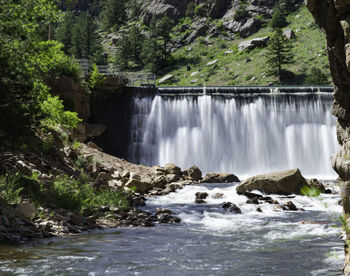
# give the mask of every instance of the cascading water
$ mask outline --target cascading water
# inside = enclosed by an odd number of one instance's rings
[[[325,178],[334,178],[335,174],[331,168],[329,158],[336,150],[337,143],[336,139],[335,120],[330,113],[332,95],[325,93],[315,94],[291,94],[224,96],[199,95],[195,96],[159,96],[134,99],[134,114],[132,120],[132,142],[129,148],[129,159],[134,162],[150,165],[163,165],[171,161],[185,169],[195,164],[204,172],[231,172],[242,177],[279,170],[299,167],[304,175]]]

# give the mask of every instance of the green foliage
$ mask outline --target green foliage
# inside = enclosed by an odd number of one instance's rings
[[[57,28],[55,30],[55,39],[63,43],[64,47],[63,49],[65,53],[69,53],[69,49],[73,48],[72,47],[72,26],[74,26],[75,22],[74,14],[70,11],[65,11],[67,12],[62,13],[59,19]]]
[[[301,194],[305,196],[312,197],[316,197],[320,195],[321,193],[321,191],[316,187],[311,187],[306,185],[300,189]]]
[[[249,12],[244,8],[246,7],[241,7],[237,10],[236,10],[233,17],[235,21],[238,21],[244,18],[250,17],[250,16]]]
[[[18,186],[17,184],[20,177],[18,173],[16,174],[10,175],[0,176],[0,197],[5,203],[10,205],[12,204],[16,204],[20,203],[22,198],[21,195],[23,188]]]
[[[93,62],[100,64],[105,64],[106,60],[103,54],[103,50],[100,42],[100,38],[97,32],[98,27],[96,23],[90,14],[86,12],[79,15],[72,29],[71,46],[68,51],[72,55],[79,59],[86,58],[90,59]]]
[[[58,176],[52,183],[48,184],[41,183],[38,178],[38,174],[34,172],[32,176],[23,176],[18,173],[10,175],[0,176],[0,196],[6,204],[16,204],[20,203],[22,198],[29,198],[34,204],[56,208],[62,208],[74,211],[83,211],[86,209],[92,209],[97,208],[103,205],[118,207],[124,209],[128,209],[128,202],[123,193],[119,192],[111,191],[107,189],[101,190],[97,190],[92,187],[89,182],[81,182],[66,175]]]
[[[107,78],[100,74],[98,68],[96,64],[93,64],[92,66],[93,70],[88,81],[89,84],[89,88],[92,89],[97,85]]]
[[[80,149],[81,147],[81,143],[79,141],[75,140],[74,139],[73,145],[73,149],[76,150]]]
[[[68,56],[63,53],[62,49],[64,45],[56,41],[43,41],[38,43],[38,55],[34,58],[36,58],[36,63],[40,66],[40,70],[46,74],[51,77],[67,76],[72,78],[78,82],[79,80],[80,69],[79,64],[75,62],[75,60]]]
[[[127,3],[127,4],[128,9],[129,7],[130,13],[129,19],[134,21],[134,20],[138,19],[141,15],[142,11],[142,2],[144,1],[134,0],[129,0]]]
[[[80,156],[79,156],[75,162],[76,165],[80,168],[86,168],[86,167],[88,163],[88,162],[84,157]]]
[[[281,29],[277,28],[274,32],[270,39],[267,50],[266,55],[266,72],[268,75],[277,76],[282,80],[283,76],[283,68],[282,66],[286,64],[290,64],[294,62],[293,58],[292,49],[289,41],[284,37]]]
[[[103,205],[113,206],[125,209],[128,207],[127,201],[122,193],[106,190],[97,191],[88,183],[81,183],[77,180],[68,177],[64,175],[56,178],[51,187],[47,188],[47,195],[50,200],[50,204],[55,206],[59,208],[63,208],[73,210],[83,211],[86,209],[90,209],[97,208]]]
[[[107,31],[111,30],[112,28],[117,29],[119,29],[122,24],[126,21],[127,17],[126,10],[126,6],[127,0],[104,0],[102,6],[102,10],[100,14],[100,18],[102,22],[103,28]]]
[[[141,65],[143,61],[141,57],[142,53],[142,49],[144,41],[144,37],[142,33],[140,28],[133,26],[130,30],[128,34],[123,34],[118,41],[117,46],[118,50],[117,55],[117,59],[116,61],[118,66],[122,69],[129,67],[129,62],[133,62],[137,65]]]
[[[285,16],[283,12],[282,12],[279,4],[278,2],[275,6],[273,13],[272,20],[271,18],[270,26],[273,28],[282,28],[286,26],[287,25],[287,21]]]
[[[62,101],[57,97],[48,97],[41,105],[42,112],[45,117],[41,121],[42,125],[48,128],[55,128],[60,127],[64,129],[72,129],[76,128],[81,119],[78,118],[76,113],[69,111],[65,111]]]
[[[312,67],[310,74],[307,75],[304,81],[304,84],[309,85],[329,85],[328,76],[324,73],[323,73],[321,69],[314,67]]]
[[[157,21],[153,18],[149,27],[150,37],[146,39],[143,45],[142,51],[141,55],[145,64],[147,68],[153,72],[159,72],[160,69],[165,67],[166,65],[170,63],[171,57],[168,47],[168,43],[170,42],[170,35],[174,22],[170,19],[168,17],[164,16],[161,20]]]

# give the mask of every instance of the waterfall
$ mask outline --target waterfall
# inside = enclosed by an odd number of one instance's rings
[[[130,161],[147,165],[163,165],[168,162],[172,162],[185,169],[195,164],[204,172],[229,172],[244,177],[283,169],[300,168],[304,175],[325,178],[336,178],[330,164],[330,156],[336,151],[337,143],[336,139],[335,118],[329,113],[333,95],[322,93],[314,94],[287,94],[224,96],[203,95],[193,96],[162,96],[133,98],[134,112],[131,122],[131,142],[128,149]]]

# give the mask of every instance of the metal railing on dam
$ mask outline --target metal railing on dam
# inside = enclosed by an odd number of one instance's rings
[[[189,86],[185,87],[169,86],[157,86],[157,94],[164,95],[214,95],[231,94],[256,94],[291,93],[334,93],[334,86],[221,86],[193,87]]]

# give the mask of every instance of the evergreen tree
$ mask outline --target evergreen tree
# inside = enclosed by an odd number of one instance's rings
[[[142,12],[142,2],[141,2],[138,0],[129,0],[127,3],[129,10],[130,10],[129,19],[133,21],[137,20],[140,16]]]
[[[140,28],[134,26],[130,28],[129,34],[123,34],[118,41],[117,46],[118,49],[117,54],[117,65],[122,69],[129,68],[129,62],[133,62],[137,65],[142,65],[142,59],[141,57],[143,44],[144,42],[144,37],[141,32]]]
[[[141,64],[142,62],[141,56],[144,39],[144,35],[141,33],[141,29],[137,27],[133,26],[135,27],[131,27],[129,35],[129,41],[130,45],[129,46],[130,48],[131,60],[137,64]]]
[[[112,28],[118,28],[126,21],[127,17],[126,10],[126,6],[127,0],[105,0],[103,3],[102,8],[103,6],[100,16],[103,26],[104,30],[109,30]]]
[[[100,43],[100,38],[97,32],[97,25],[90,14],[86,12],[80,15],[77,20],[72,29],[71,40],[71,46],[69,49],[69,53],[79,59],[84,58],[90,59],[90,61],[96,63],[100,64],[105,63],[103,56],[103,52],[102,47]]]
[[[287,25],[287,21],[285,16],[283,12],[281,10],[280,5],[281,4],[277,3],[274,8],[273,15],[271,20],[270,25],[272,28],[282,28],[286,26]]]
[[[159,72],[160,69],[165,66],[163,53],[162,52],[162,47],[160,43],[155,39],[151,37],[150,37],[145,40],[143,47],[141,56],[142,56],[146,68],[155,73]]]
[[[118,48],[116,59],[117,57],[116,63],[117,61],[117,66],[121,69],[129,68],[128,67],[131,55],[130,47],[131,45],[129,37],[127,34],[123,34],[117,43],[117,50]]]
[[[167,60],[168,56],[168,44],[170,41],[170,35],[172,28],[174,25],[174,21],[170,19],[166,16],[165,16],[157,23],[155,28],[157,36],[161,39],[163,47],[162,46],[162,51],[164,60]]]
[[[283,78],[283,65],[290,64],[294,62],[293,57],[291,45],[289,41],[284,36],[281,29],[277,28],[274,32],[270,39],[267,50],[266,57],[266,62],[267,74],[270,75],[279,77],[281,81]]]
[[[71,11],[67,11],[63,13],[61,19],[60,17],[59,23],[56,29],[55,30],[55,39],[63,43],[64,47],[63,49],[67,55],[69,52],[69,50],[72,46],[72,25],[73,27],[75,22],[74,18],[74,14]]]
[[[143,46],[142,55],[144,62],[148,68],[153,72],[157,72],[168,64],[170,56],[168,49],[168,44],[170,40],[170,33],[174,22],[165,16],[161,20],[157,22],[155,18],[152,19],[149,28],[149,38],[145,40],[145,42]]]

